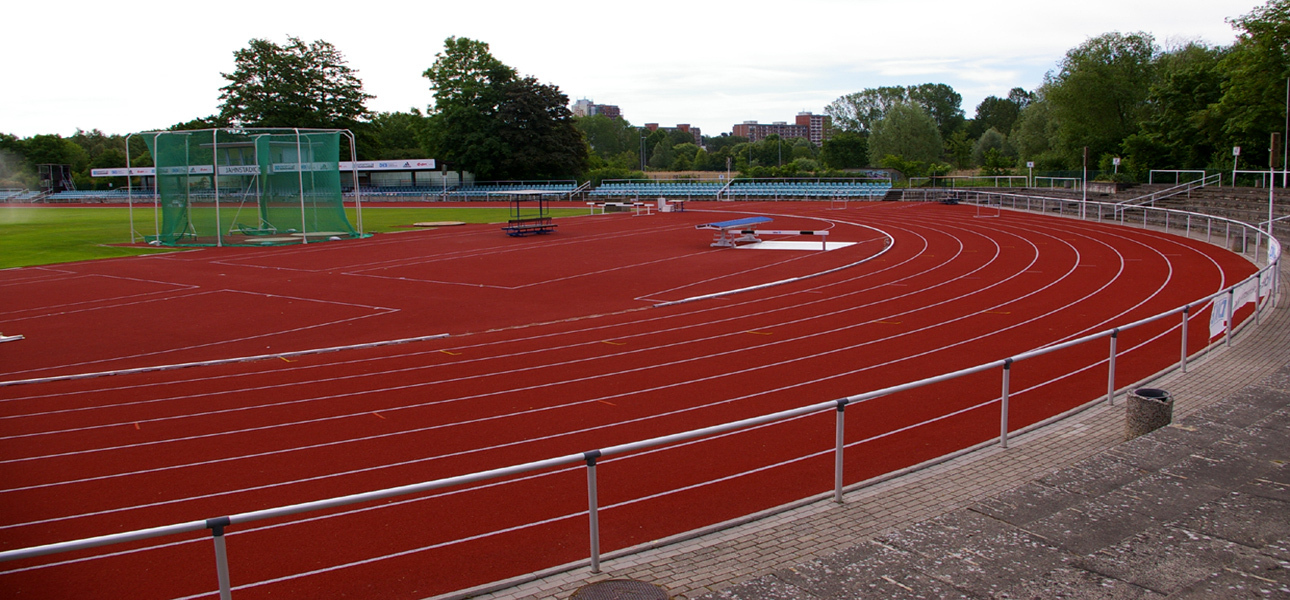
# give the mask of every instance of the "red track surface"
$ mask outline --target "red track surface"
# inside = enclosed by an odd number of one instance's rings
[[[444,333],[453,337],[379,348],[112,377],[0,387],[0,548],[9,549],[230,514],[446,477],[703,427],[872,390],[990,361],[1156,314],[1230,285],[1255,271],[1246,260],[1211,245],[1157,233],[1020,213],[977,219],[974,207],[874,202],[836,212],[819,203],[702,204],[722,211],[567,218],[553,236],[509,239],[494,226],[468,226],[290,248],[208,250],[0,272],[0,330],[28,339],[0,345],[0,381],[299,350]],[[587,558],[585,472],[575,468],[500,483],[232,528],[227,536],[235,597],[425,597]],[[603,551],[629,547],[825,491],[832,485],[832,415],[821,415],[600,463]],[[847,482],[864,480],[998,435],[999,373],[986,373],[849,406]],[[194,536],[0,564],[0,590],[13,597],[177,598],[213,595],[215,578],[210,538]],[[1017,429],[1106,393],[1106,346],[1093,344],[1014,364],[1011,426]],[[831,229],[829,240],[858,244],[829,252],[716,250],[694,224],[752,214],[773,215],[775,229]],[[1117,385],[1128,385],[1178,360],[1178,323],[1170,321],[1121,334]],[[771,288],[657,309],[652,304],[847,267]],[[1193,313],[1190,348],[1205,343],[1209,311]],[[954,416],[892,435],[874,436],[957,411]],[[896,243],[883,255],[884,238],[874,228],[890,233]]]

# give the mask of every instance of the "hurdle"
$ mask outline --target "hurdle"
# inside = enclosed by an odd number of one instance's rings
[[[976,213],[974,218],[995,218],[1001,216],[1001,209],[1002,203],[995,205],[990,202],[989,196],[987,196],[982,200],[976,201]],[[982,208],[983,203],[987,209],[993,207],[994,211],[992,215],[987,211],[983,213]]]
[[[849,196],[841,195],[835,195],[830,198],[830,210],[846,210],[849,206]]]
[[[822,240],[822,245],[821,250],[827,250],[827,242],[828,230],[740,230],[739,233],[755,238],[759,235],[793,235],[816,236],[821,236]]]
[[[7,342],[18,341],[26,338],[22,335],[5,335],[2,333],[0,333],[0,343]]]

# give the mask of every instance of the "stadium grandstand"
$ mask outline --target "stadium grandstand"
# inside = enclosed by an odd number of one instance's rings
[[[890,179],[822,179],[736,179],[730,182],[693,180],[659,181],[633,180],[607,180],[590,192],[588,196],[603,198],[662,197],[697,199],[824,199],[837,198],[882,199],[892,187]]]
[[[563,195],[570,195],[579,192],[578,182],[571,180],[543,180],[541,181],[518,181],[470,182],[458,185],[426,186],[407,185],[393,186],[363,186],[360,190],[362,197],[392,200],[422,200],[467,201],[488,199],[489,195],[537,191]]]

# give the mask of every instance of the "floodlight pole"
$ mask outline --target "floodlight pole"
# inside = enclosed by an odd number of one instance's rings
[[[1087,202],[1087,177],[1088,155],[1088,148],[1086,145],[1083,150],[1082,191],[1082,197],[1080,211],[1080,218],[1082,221],[1085,217]]]
[[[216,220],[215,229],[217,240],[217,247],[222,247],[222,240],[223,234],[220,207],[219,178],[218,139],[218,134],[219,128],[212,129],[212,154],[213,180],[215,211]]]
[[[130,243],[133,244],[135,237],[135,229],[133,215],[132,188],[130,175],[131,171],[130,138],[135,133],[131,133],[126,136],[125,140],[127,160],[127,196],[128,212],[130,227]]]
[[[293,128],[296,139],[298,180],[301,210],[301,236],[303,244],[308,244],[308,239],[307,220],[305,215],[306,211],[305,201],[303,191],[303,159],[300,138],[300,133],[298,128]]]
[[[154,165],[154,193],[153,197],[154,203],[154,236],[159,242],[160,238],[160,210],[159,187],[160,178],[158,174],[156,157],[155,154],[152,158]],[[154,142],[152,147],[155,152],[161,133],[158,132],[154,134]]]
[[[1274,222],[1275,175],[1275,171],[1279,157],[1276,154],[1282,142],[1280,132],[1271,133],[1270,156],[1269,198],[1269,211],[1267,235],[1269,239],[1268,246],[1270,252],[1272,243]],[[1281,165],[1284,170],[1284,163]]]

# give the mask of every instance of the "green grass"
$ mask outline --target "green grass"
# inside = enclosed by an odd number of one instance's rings
[[[162,253],[177,249],[126,245],[130,240],[130,221],[128,209],[123,207],[56,207],[8,206],[0,205],[0,268],[45,265],[76,261]],[[469,223],[490,223],[507,221],[509,214],[508,207],[466,208],[403,208],[365,207],[363,214],[363,227],[366,232],[406,231],[406,226],[423,221],[461,221]],[[136,233],[151,234],[154,228],[152,208],[135,208],[134,215]],[[551,214],[556,217],[584,215],[584,209],[552,209]],[[351,223],[356,223],[354,210],[347,209]]]

